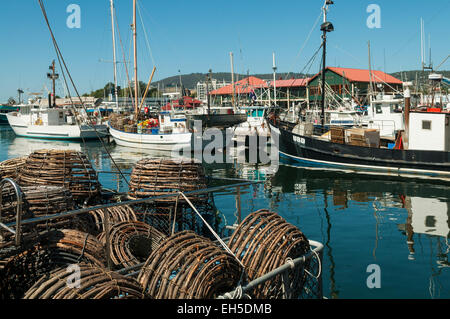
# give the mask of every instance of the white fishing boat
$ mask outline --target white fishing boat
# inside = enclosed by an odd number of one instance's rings
[[[157,118],[152,118],[141,120],[142,116],[141,110],[156,68],[154,67],[147,86],[143,96],[139,103],[137,68],[137,43],[136,20],[136,0],[133,0],[133,26],[134,60],[134,94],[137,98],[134,99],[134,113],[131,117],[115,116],[111,117],[108,123],[110,133],[117,145],[142,149],[166,151],[188,150],[195,145],[203,145],[201,141],[195,141],[196,138],[202,139],[201,135],[198,136],[192,133],[194,129],[190,131],[186,122],[186,118],[185,114],[180,114],[173,110],[173,112],[163,112],[159,113]]]
[[[362,124],[371,129],[375,129],[379,130],[381,136],[391,137],[395,137],[395,132],[405,129],[404,124],[404,118],[403,111],[404,103],[403,98],[392,95],[380,95],[371,100],[370,106],[367,109],[367,114],[363,116]]]
[[[185,121],[172,120],[170,114],[160,114],[158,119],[149,119],[136,124],[130,119],[131,125],[125,124],[129,121],[123,118],[115,120],[110,120],[108,123],[110,133],[117,145],[144,149],[166,151],[175,151],[178,149],[184,149],[191,146],[191,142],[192,134],[186,128]]]
[[[108,136],[107,126],[95,120],[88,120],[87,116],[83,117],[79,115],[74,116],[72,109],[60,108],[39,107],[31,105],[26,105],[21,107],[19,111],[11,112],[6,115],[9,123],[15,134],[22,137],[46,139],[70,140],[94,139]],[[80,110],[79,114],[83,113]]]
[[[235,126],[233,130],[233,140],[237,141],[240,138],[244,137],[246,140],[246,144],[248,144],[248,137],[253,136],[260,138],[265,138],[266,140],[270,138],[270,130],[265,118],[267,107],[263,106],[249,106],[245,107],[240,107],[240,110],[245,111],[247,115],[247,121],[244,122]]]

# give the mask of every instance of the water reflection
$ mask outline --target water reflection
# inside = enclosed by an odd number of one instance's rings
[[[27,156],[31,153],[37,150],[48,149],[69,150],[80,151],[82,150],[81,143],[77,142],[71,142],[57,141],[47,140],[33,139],[21,137],[15,137],[11,141],[8,148],[8,158],[20,157]]]
[[[222,164],[204,164],[208,176],[219,178],[240,178],[265,181],[262,185],[241,189],[243,218],[249,212],[262,208],[268,208],[279,213],[290,222],[297,226],[312,239],[320,241],[325,245],[323,269],[325,295],[330,298],[407,298],[440,297],[450,298],[449,250],[450,224],[450,185],[398,179],[385,180],[381,178],[332,172],[314,171],[280,165],[275,172],[270,165],[250,164],[239,161],[235,152],[231,162]],[[172,156],[168,152],[134,149],[108,144],[106,151],[99,142],[78,143],[38,140],[15,137],[12,131],[0,130],[3,159],[27,155],[36,149],[72,149],[86,152],[98,171],[117,171],[116,164],[122,172],[129,173],[137,161],[146,158],[164,158]],[[367,289],[365,267],[373,262],[383,266],[383,284],[389,288],[374,291]],[[233,223],[237,211],[235,192],[218,199],[222,210],[226,211],[229,224]],[[99,174],[102,186],[126,191],[127,184],[118,174]],[[233,182],[223,181],[228,184]]]
[[[328,267],[329,293],[330,298],[339,298],[342,275],[338,272],[347,261],[342,261],[337,251],[360,244],[363,249],[371,246],[372,259],[374,263],[398,260],[403,270],[388,275],[395,277],[406,277],[413,274],[415,267],[423,266],[423,275],[428,274],[429,287],[424,287],[431,298],[440,297],[444,290],[450,298],[448,287],[442,284],[449,276],[445,269],[450,265],[448,259],[450,248],[448,241],[450,237],[450,186],[443,184],[432,184],[415,181],[403,181],[366,178],[347,174],[316,172],[282,165],[276,174],[265,183],[266,192],[274,202],[271,206],[282,208],[294,206],[301,201],[313,201],[316,209],[311,210],[310,214],[317,211],[321,221],[321,230]],[[354,242],[345,241],[341,238],[348,236],[342,229],[354,231]],[[386,250],[386,246],[393,247],[391,251]],[[354,255],[354,262],[357,262],[358,256]],[[312,217],[303,215],[303,220]],[[397,229],[398,233],[392,233],[392,229]],[[405,256],[400,261],[398,256]],[[415,293],[420,294],[420,288]],[[295,203],[286,204],[290,201]]]

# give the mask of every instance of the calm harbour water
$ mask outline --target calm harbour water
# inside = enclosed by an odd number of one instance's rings
[[[263,183],[243,189],[241,193],[242,218],[254,211],[264,208],[277,212],[289,222],[300,228],[309,239],[319,241],[325,245],[323,257],[323,295],[328,298],[450,298],[450,264],[448,259],[450,251],[449,239],[450,231],[450,185],[428,183],[423,181],[405,180],[386,180],[369,176],[313,171],[282,165],[275,174],[268,174],[268,167],[233,163],[205,165],[208,175],[214,177],[257,179]],[[36,140],[16,137],[9,127],[0,127],[0,161],[15,157],[27,155],[37,149],[74,149],[88,153],[97,171],[111,171],[113,166],[107,153],[100,142],[76,143]],[[108,144],[108,149],[118,166],[125,172],[130,172],[135,162],[143,158],[161,155]],[[215,194],[215,202],[223,221],[232,225],[236,220],[236,203],[234,190]],[[367,267],[372,264],[379,264],[381,272],[381,287],[369,289],[366,282],[371,272],[367,272]],[[100,182],[107,188],[126,190],[124,181],[118,181],[117,175],[99,173]]]

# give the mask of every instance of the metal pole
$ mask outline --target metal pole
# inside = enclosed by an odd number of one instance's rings
[[[116,203],[104,204],[70,211],[62,213],[53,214],[42,217],[32,218],[26,219],[21,222],[22,225],[31,224],[51,220],[58,218],[64,218],[77,215],[88,212],[92,211],[105,209],[113,207],[118,207],[128,205],[135,205],[154,202],[155,200],[169,198],[177,196],[177,193],[168,194],[155,196],[147,198],[136,200],[130,200]],[[184,193],[186,196],[193,195],[209,193],[237,187],[243,187],[251,185],[258,184],[262,183],[262,181],[248,181],[231,185],[218,186],[205,189],[186,192]],[[15,226],[14,222],[3,225],[9,227]]]
[[[275,107],[277,103],[276,88],[276,72],[277,68],[275,62],[275,54],[273,51],[273,76],[274,92],[274,103]]]
[[[117,113],[119,104],[118,100],[117,79],[117,72],[116,51],[115,34],[114,13],[114,0],[110,0],[111,12],[112,35],[113,47],[113,56],[114,76],[114,91]]]
[[[22,231],[21,233],[22,216],[23,194],[18,184],[13,180],[9,178],[6,178],[0,181],[0,225],[7,230],[14,234],[15,234],[15,245],[19,247],[21,243],[21,239]],[[1,208],[3,207],[2,203],[3,199],[2,195],[2,191],[5,183],[10,183],[13,187],[16,194],[17,200],[16,214],[15,231],[9,227],[1,223]]]
[[[237,217],[237,224],[240,224],[242,219],[241,216],[241,200],[240,187],[237,187],[236,190],[236,199]]]
[[[53,107],[56,106],[56,90],[55,85],[56,87],[55,80],[55,60],[53,60],[52,65],[52,83],[53,97],[53,101],[52,105]]]
[[[323,129],[325,123],[325,121],[324,123],[325,117],[325,75],[326,69],[325,71],[326,65],[326,31],[323,31],[323,36],[322,34],[323,42],[323,57],[322,76],[322,92],[321,111],[321,123]]]
[[[230,52],[230,56],[231,70],[232,90],[232,102],[233,110],[236,111],[235,106],[235,91],[234,74],[234,69],[233,54],[234,53]]]
[[[135,88],[135,106],[136,118],[136,120],[138,116],[137,112],[138,112],[139,99],[138,94],[138,83],[137,62],[137,37],[136,16],[136,0],[133,0],[133,35],[134,55],[134,68],[135,76],[134,74]]]
[[[104,219],[105,226],[104,224],[105,231],[106,251],[107,266],[110,271],[112,269],[111,254],[110,231],[110,218],[109,213],[107,209],[103,209]]]

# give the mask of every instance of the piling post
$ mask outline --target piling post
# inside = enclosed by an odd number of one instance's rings
[[[107,209],[103,209],[104,217],[105,238],[106,244],[106,255],[107,267],[110,271],[112,269],[111,254],[110,232],[110,218],[109,213]]]
[[[240,224],[242,220],[241,215],[241,198],[240,187],[236,187],[236,200],[237,218],[237,224]]]

